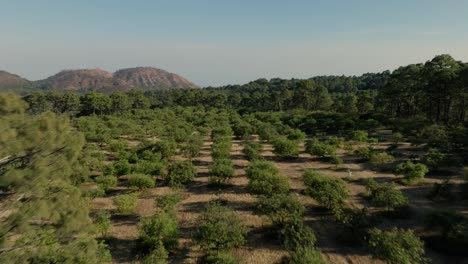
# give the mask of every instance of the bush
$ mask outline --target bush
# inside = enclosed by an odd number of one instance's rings
[[[244,143],[243,153],[245,154],[247,160],[251,161],[253,160],[262,159],[261,152],[263,148],[263,147],[260,143],[251,141],[249,142]]]
[[[236,138],[239,139],[247,138],[248,137],[254,133],[254,128],[247,122],[241,121],[239,122],[235,122],[233,126],[233,132]]]
[[[135,173],[145,174],[150,175],[154,175],[158,176],[160,175],[164,175],[164,174],[166,170],[167,162],[165,161],[156,161],[140,160],[135,164],[133,164],[132,168],[132,172]]]
[[[468,218],[461,213],[453,210],[441,210],[429,213],[425,218],[425,228],[433,233],[436,232],[440,238],[442,246],[443,245],[450,248],[447,249],[453,254],[455,251],[457,254],[462,253],[466,253],[466,248],[468,245]]]
[[[430,148],[424,156],[422,160],[424,160],[422,161],[433,169],[438,169],[441,167],[450,165],[450,162],[449,155],[445,153],[440,152],[438,149],[434,148]]]
[[[292,129],[287,136],[287,139],[290,140],[298,142],[300,142],[304,141],[306,137],[305,133],[298,129]]]
[[[109,144],[109,149],[113,152],[120,152],[125,151],[127,147],[128,147],[126,142],[122,140],[111,140]]]
[[[370,248],[372,255],[377,258],[384,260],[388,263],[393,264],[409,263],[413,264],[424,263],[427,261],[424,257],[424,243],[410,230],[405,230],[394,228],[390,231],[384,231],[374,228],[369,233],[369,239],[368,244]]]
[[[107,211],[103,210],[101,210],[97,212],[94,223],[99,233],[100,233],[101,237],[105,237],[110,226],[110,215]]]
[[[182,200],[182,197],[180,193],[176,192],[173,193],[159,196],[155,198],[156,205],[161,209],[166,212],[172,211],[177,204]]]
[[[178,233],[179,235],[178,224],[175,215],[163,212],[164,213],[159,213],[152,216],[143,220],[140,224],[138,230],[139,240],[143,248],[151,250],[158,249],[162,244],[164,248],[170,250],[176,248],[178,244]]]
[[[128,175],[126,174],[130,173],[131,167],[130,163],[126,160],[120,160],[116,162],[114,162],[113,167],[114,165],[114,170],[117,175]]]
[[[212,251],[214,252],[210,252],[202,258],[202,262],[200,263],[207,264],[237,264],[240,262],[233,255],[228,252],[220,251]]]
[[[368,160],[374,155],[374,151],[370,148],[366,147],[361,147],[357,149],[354,152],[355,155],[364,160]]]
[[[333,136],[329,136],[327,140],[329,145],[331,145],[337,148],[339,148],[344,147],[345,141],[346,140],[342,137]]]
[[[283,264],[324,264],[326,263],[323,259],[319,251],[315,248],[310,246],[301,246],[290,252],[289,256],[283,258],[281,262]]]
[[[305,193],[315,199],[321,205],[336,212],[342,211],[346,200],[348,196],[348,191],[346,187],[346,183],[340,179],[321,175],[317,172],[312,170],[306,170],[303,175],[303,180],[305,185],[307,186]]]
[[[118,214],[125,215],[129,215],[133,213],[137,203],[137,194],[135,193],[130,193],[132,194],[117,195],[112,198],[113,202],[116,207],[116,213]]]
[[[279,231],[280,238],[283,242],[284,247],[289,250],[293,250],[299,247],[313,247],[316,241],[316,237],[314,231],[310,227],[303,224],[302,220],[299,220],[291,222],[287,222]]]
[[[108,192],[109,190],[117,185],[118,179],[114,176],[99,176],[95,178],[95,182],[96,182],[98,186],[104,190],[104,192]]]
[[[329,145],[322,143],[320,143],[317,139],[313,139],[306,142],[305,150],[308,154],[317,156],[322,157],[331,156],[335,155],[336,149],[337,148],[333,145]]]
[[[195,168],[190,161],[175,161],[169,165],[167,175],[166,173],[165,179],[166,183],[170,186],[177,186],[190,182],[196,175],[196,170]]]
[[[353,140],[360,142],[366,142],[368,139],[368,133],[367,131],[357,130],[356,131],[352,131],[350,134],[350,138]]]
[[[107,243],[106,245],[104,241],[99,241],[101,242],[98,242],[97,254],[100,261],[100,263],[110,263],[112,260],[112,256],[109,249]]]
[[[395,158],[391,155],[387,153],[383,152],[381,153],[377,153],[370,156],[369,163],[372,166],[377,168],[381,168],[385,166],[387,164],[391,163],[395,161]]]
[[[201,149],[204,143],[202,135],[196,134],[195,135],[191,135],[189,139],[187,141],[181,148],[181,152],[185,157],[190,158],[196,157],[199,156],[200,149]]]
[[[401,181],[405,184],[410,185],[419,182],[419,180],[423,179],[425,175],[428,171],[428,169],[426,165],[419,163],[415,164],[410,161],[408,161],[404,163],[400,163],[394,170],[396,174],[403,174],[405,178]]]
[[[427,197],[432,200],[437,202],[438,201],[450,201],[454,200],[455,196],[452,192],[450,186],[450,184],[448,180],[445,181],[441,183],[434,183]]]
[[[155,178],[154,180],[151,176],[143,174],[133,174],[129,176],[127,183],[129,187],[136,188],[140,190],[148,188],[152,188],[155,187]]]
[[[260,213],[267,215],[267,216],[274,226],[282,226],[286,223],[295,221],[302,218],[305,211],[305,207],[300,203],[296,197],[290,194],[274,194],[270,196],[260,196],[258,200],[258,208]]]
[[[278,132],[274,126],[268,123],[262,123],[257,129],[257,133],[258,133],[261,140],[264,140],[269,141],[273,139],[278,136]]]
[[[403,135],[401,133],[397,132],[395,133],[393,133],[392,136],[393,143],[396,145],[403,139]]]
[[[231,145],[231,141],[226,141],[220,140],[222,141],[214,142],[211,149],[211,155],[213,159],[226,159],[230,157]]]
[[[295,141],[290,140],[282,138],[279,138],[273,141],[273,153],[278,157],[281,159],[288,159],[297,158],[299,155],[299,144]]]
[[[248,190],[252,193],[262,195],[270,196],[274,194],[279,194],[288,193],[290,188],[288,179],[286,177],[278,175],[265,175],[254,179],[250,179],[248,185]]]
[[[249,179],[255,179],[260,178],[266,175],[278,175],[279,171],[273,163],[267,161],[261,160],[256,160],[254,161],[249,163],[248,167],[246,169],[246,174]]]
[[[142,264],[167,264],[168,262],[168,258],[169,256],[167,251],[164,247],[163,245],[159,245],[158,247],[150,251],[148,255],[146,255],[142,262]]]
[[[233,177],[234,173],[233,162],[229,159],[218,159],[214,161],[213,165],[211,165],[209,169],[210,175],[211,176],[210,181],[217,184],[224,183],[226,183]]]
[[[176,142],[167,140],[161,140],[151,145],[143,147],[143,148],[138,151],[138,155],[141,156],[144,151],[149,151],[153,153],[160,153],[161,157],[164,159],[168,159],[176,154],[176,150],[177,146]]]
[[[338,156],[337,155],[333,155],[329,157],[327,157],[327,161],[332,164],[337,165],[337,166],[343,164],[343,160]]]
[[[233,132],[231,128],[232,127],[225,125],[227,126],[220,126],[212,129],[211,134],[211,138],[214,139],[218,137],[226,137],[230,138],[233,136]]]
[[[218,250],[229,249],[233,247],[237,247],[243,245],[245,241],[245,236],[248,230],[243,224],[238,214],[231,209],[222,206],[217,203],[211,203],[202,214],[200,223],[194,237],[196,243],[206,250]]]
[[[367,195],[371,200],[374,205],[385,207],[388,210],[393,210],[399,208],[404,207],[408,205],[408,200],[402,192],[396,188],[395,184],[391,183],[385,183],[381,184],[377,183],[374,179],[367,179]]]

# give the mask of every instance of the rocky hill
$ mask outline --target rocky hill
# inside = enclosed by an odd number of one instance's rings
[[[198,88],[198,86],[184,78],[176,74],[167,72],[167,71],[151,67],[138,67],[118,70],[114,74],[100,69],[90,69],[64,70],[43,80],[35,81],[31,82],[16,75],[0,71],[0,91],[14,91],[20,93],[25,93],[36,90],[72,91],[83,92],[94,90],[103,92],[126,91],[131,89],[154,90],[161,89],[180,88],[184,89],[193,88]]]
[[[0,71],[0,91],[11,92],[15,92],[20,94],[24,94],[30,92],[33,88],[32,84],[28,80],[24,79],[17,75],[4,71]]]

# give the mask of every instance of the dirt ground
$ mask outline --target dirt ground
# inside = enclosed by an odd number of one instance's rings
[[[181,191],[183,199],[176,207],[181,233],[179,249],[170,255],[170,263],[196,263],[203,252],[192,242],[191,238],[196,229],[200,213],[210,200],[221,199],[238,213],[250,229],[245,245],[232,251],[244,263],[267,264],[276,263],[287,254],[279,242],[264,235],[269,222],[263,217],[255,213],[255,205],[256,197],[247,192],[247,179],[244,170],[248,163],[242,153],[241,141],[233,140],[231,156],[235,166],[235,175],[230,185],[219,189],[209,186],[209,177],[208,168],[212,161],[210,155],[211,142],[206,140],[199,156],[193,160],[199,175]],[[264,150],[262,154],[266,160],[273,161],[280,170],[281,174],[288,177],[291,188],[307,208],[305,222],[313,228],[317,237],[317,246],[328,263],[352,263],[357,264],[384,263],[371,257],[365,248],[347,246],[337,240],[338,233],[337,224],[329,213],[320,208],[312,199],[301,194],[304,187],[301,176],[305,169],[314,169],[326,175],[345,179],[350,191],[349,204],[355,207],[371,207],[368,201],[362,197],[366,190],[363,179],[374,178],[379,182],[394,181],[399,178],[390,172],[375,172],[364,163],[360,163],[357,158],[339,151],[338,155],[345,161],[339,168],[309,155],[303,152],[303,147],[299,158],[291,161],[280,161],[275,158],[270,144],[264,144]],[[135,215],[112,217],[112,224],[108,234],[110,238],[109,243],[114,263],[138,263],[138,257],[135,251],[138,223],[142,217],[149,216],[156,212],[154,200],[157,196],[174,192],[169,187],[157,187],[144,192],[140,197]],[[466,205],[454,203],[446,204],[433,202],[426,197],[432,183],[444,181],[447,177],[451,178],[451,183],[459,183],[461,180],[459,175],[447,176],[428,176],[422,185],[407,187],[399,186],[410,200],[411,211],[418,215],[427,210],[450,207],[468,215],[468,209]],[[381,223],[382,227],[395,226],[415,229],[417,234],[423,231],[417,216],[406,219]],[[112,209],[112,196],[127,191],[121,187],[104,198],[97,198],[92,201],[94,209]],[[427,250],[428,256],[432,259],[432,263],[468,263],[467,259],[453,258]],[[398,149],[403,153],[413,151],[411,145],[402,143]],[[378,148],[385,148],[387,144],[381,144]],[[352,177],[348,177],[351,170]]]

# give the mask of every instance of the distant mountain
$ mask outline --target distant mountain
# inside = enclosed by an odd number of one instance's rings
[[[152,67],[138,67],[118,70],[114,74],[100,69],[88,69],[64,70],[43,80],[35,81],[29,81],[16,75],[6,72],[0,71],[0,91],[12,91],[24,94],[35,90],[54,91],[67,91],[84,92],[93,90],[102,92],[125,91],[132,89],[153,90],[161,89],[180,88],[184,89],[193,88],[198,88],[198,86],[184,78],[176,74]]]
[[[31,82],[17,75],[4,71],[0,71],[0,91],[9,92],[15,92],[21,94],[25,94],[30,92],[33,88],[33,86]]]

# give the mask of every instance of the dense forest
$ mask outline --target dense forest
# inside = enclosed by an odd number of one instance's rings
[[[23,97],[0,93],[0,263],[119,263],[136,261],[145,263],[255,263],[244,258],[248,254],[264,254],[262,263],[335,263],[330,248],[340,253],[367,256],[390,263],[461,263],[466,260],[468,239],[468,63],[457,61],[448,55],[440,55],[425,63],[403,66],[393,71],[357,76],[320,76],[307,79],[259,79],[246,84],[194,89],[134,90],[109,94],[96,92],[82,93],[35,92]],[[126,241],[119,237],[122,225],[132,226]],[[263,253],[262,244],[270,250]]]

